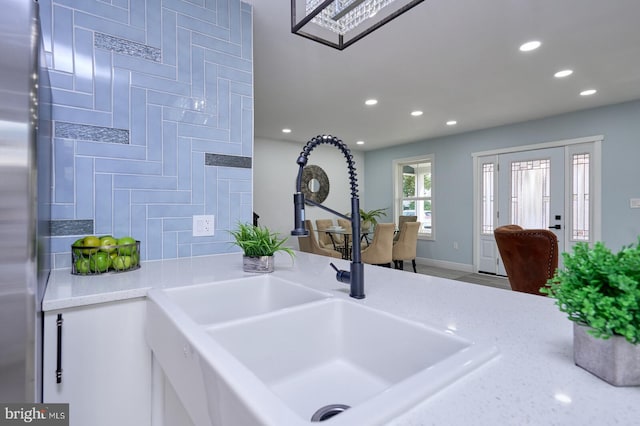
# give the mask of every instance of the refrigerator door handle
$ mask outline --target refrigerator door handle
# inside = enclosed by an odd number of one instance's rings
[[[57,351],[56,372],[56,383],[58,384],[62,383],[62,330],[63,320],[62,315],[60,312],[57,316],[57,322],[56,320],[57,328]]]

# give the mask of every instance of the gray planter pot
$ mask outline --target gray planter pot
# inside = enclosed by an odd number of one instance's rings
[[[587,333],[589,327],[574,323],[574,358],[575,364],[615,386],[640,386],[640,344],[634,345],[630,343],[622,336],[615,336],[609,339],[598,339]]]
[[[274,256],[265,256],[257,257],[243,256],[243,269],[245,272],[260,273],[270,273],[274,271]]]

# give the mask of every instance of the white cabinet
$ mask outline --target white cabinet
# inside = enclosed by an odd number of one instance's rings
[[[151,426],[151,352],[146,343],[144,334],[145,308],[145,298],[134,299],[45,312],[44,325],[43,399],[45,403],[69,403],[70,426]],[[58,346],[58,320],[60,314],[61,320],[61,342]],[[61,372],[60,383],[56,381],[57,375],[58,359],[60,359]]]

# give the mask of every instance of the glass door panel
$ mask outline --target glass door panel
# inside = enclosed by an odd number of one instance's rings
[[[527,229],[550,229],[557,235],[559,254],[565,250],[565,178],[564,147],[558,147],[500,155],[498,159],[499,172],[497,193],[498,203],[498,222],[495,227],[510,224],[515,224]],[[497,274],[506,275],[502,261],[498,260]]]

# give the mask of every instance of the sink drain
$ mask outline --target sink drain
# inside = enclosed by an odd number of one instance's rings
[[[320,408],[315,412],[311,418],[311,422],[321,422],[329,419],[337,415],[351,407],[343,404],[331,404]]]

